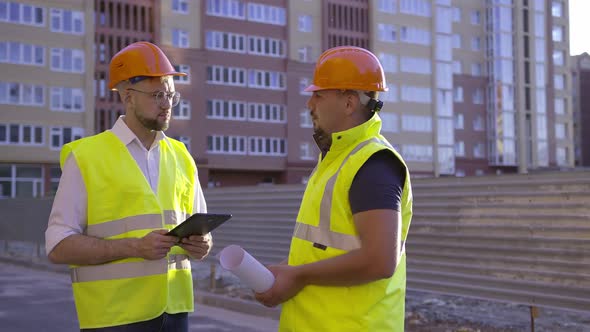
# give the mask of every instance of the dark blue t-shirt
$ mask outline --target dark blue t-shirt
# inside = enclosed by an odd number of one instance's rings
[[[387,150],[382,150],[372,155],[358,171],[353,180],[349,193],[349,200],[353,216],[355,213],[377,209],[392,209],[397,211],[401,211],[401,200],[406,173],[405,168],[399,159],[395,157],[391,151]]]

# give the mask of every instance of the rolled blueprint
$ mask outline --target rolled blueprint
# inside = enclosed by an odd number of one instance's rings
[[[224,269],[229,271],[235,275],[245,284],[258,293],[264,292],[271,288],[274,282],[274,275],[263,265],[242,248],[237,245],[229,245],[222,250],[219,255],[220,264]]]

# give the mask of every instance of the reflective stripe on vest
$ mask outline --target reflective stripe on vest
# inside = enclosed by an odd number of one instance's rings
[[[360,238],[356,235],[347,234],[331,231],[330,226],[332,200],[336,181],[340,171],[350,157],[366,146],[371,143],[380,143],[390,148],[393,148],[388,142],[380,140],[376,138],[372,138],[357,145],[344,159],[336,172],[327,181],[320,207],[320,217],[318,226],[314,226],[304,223],[296,222],[293,238],[294,237],[317,244],[346,251],[350,251],[361,247]],[[405,249],[405,245],[402,241],[402,254]]]
[[[147,260],[143,261],[114,264],[110,264],[82,266],[70,269],[72,283],[81,282],[121,279],[160,274],[166,274],[168,270],[177,270],[190,269],[190,262],[187,255],[168,255],[168,264],[165,264],[167,259],[153,260]]]
[[[87,226],[86,234],[92,236],[103,238],[107,238],[131,231],[145,229],[157,229],[162,228],[162,215],[158,214],[148,214],[142,215],[132,216],[107,222],[96,224],[92,224]],[[171,210],[163,210],[164,218],[165,225],[176,225],[176,212]],[[186,213],[181,213],[179,224],[186,219]]]

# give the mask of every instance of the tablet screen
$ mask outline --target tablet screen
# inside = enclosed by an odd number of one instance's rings
[[[192,235],[204,235],[210,232],[231,218],[232,214],[218,214],[196,213],[189,217],[184,221],[166,234],[169,235],[173,235],[182,238]]]

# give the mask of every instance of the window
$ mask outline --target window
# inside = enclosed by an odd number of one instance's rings
[[[214,84],[226,85],[231,86],[246,86],[246,70],[243,68],[229,67],[217,66],[207,66],[207,83]]]
[[[396,31],[395,26],[387,24],[380,24],[382,23],[378,24],[378,35],[379,40],[392,43],[396,41]]]
[[[51,53],[50,68],[54,71],[66,72],[75,73],[85,73],[85,63],[84,54],[83,50],[79,49],[56,48],[52,48]]]
[[[437,89],[436,94],[437,101],[436,106],[436,111],[438,116],[450,117],[453,115],[452,94],[452,90],[441,89]]]
[[[397,0],[379,0],[378,3],[378,10],[381,12],[388,13],[392,14],[396,12],[397,6]]]
[[[436,60],[450,62],[453,60],[452,57],[452,43],[451,36],[439,35],[437,35],[436,38],[437,39],[436,46]]]
[[[464,115],[460,113],[455,113],[455,129],[464,129]]]
[[[384,69],[385,72],[393,73],[397,72],[397,56],[392,54],[384,53],[379,53],[378,57],[381,64]]]
[[[560,90],[564,90],[565,88],[565,75],[557,74],[555,75],[554,76],[554,88]]]
[[[256,156],[286,156],[286,141],[284,138],[272,137],[248,137],[249,145],[248,154]]]
[[[556,65],[563,66],[565,62],[564,63],[565,54],[564,56],[564,51],[556,50],[554,50],[553,53],[553,61],[554,65]]]
[[[174,107],[173,106],[172,112],[174,119],[181,120],[186,120],[190,119],[191,115],[191,104],[189,100],[181,100],[179,104]]]
[[[480,142],[480,143],[475,144],[473,150],[473,154],[474,158],[485,158],[485,144]]]
[[[187,73],[189,75],[185,76],[174,76],[173,79],[177,84],[189,84],[190,82],[191,73],[191,69],[189,65],[181,64],[177,65],[174,65],[175,70],[179,72]]]
[[[400,72],[406,72],[420,74],[431,74],[431,58],[422,58],[402,56],[400,60]]]
[[[212,50],[220,50],[239,53],[246,53],[246,35],[242,34],[238,34],[220,31],[206,31],[206,48]]]
[[[394,133],[399,131],[398,116],[397,114],[392,113],[380,112],[379,115],[381,117],[382,123],[382,127],[381,131],[384,133]]]
[[[389,91],[385,92],[380,92],[379,95],[379,99],[384,102],[393,103],[399,102],[398,101],[398,90],[396,85],[388,83],[388,85]]]
[[[55,87],[51,87],[50,106],[51,111],[77,112],[84,112],[84,93],[82,89],[77,88]]]
[[[465,146],[464,141],[459,141],[455,142],[455,155],[458,157],[464,157],[465,155]]]
[[[471,65],[471,72],[473,76],[482,76],[483,74],[483,65],[480,63],[475,63]]]
[[[300,127],[303,128],[313,128],[313,122],[310,114],[308,110],[306,109],[304,109],[304,110],[300,112]]]
[[[37,197],[43,196],[44,192],[44,176],[43,168],[37,165],[9,164],[0,164],[0,198],[14,198]]]
[[[300,94],[301,95],[309,96],[312,95],[312,92],[305,91],[306,88],[310,85],[310,81],[309,78],[300,78],[299,84],[299,88]]]
[[[482,88],[476,88],[473,93],[472,98],[472,103],[475,104],[480,104],[480,105],[484,103],[484,93]]]
[[[172,10],[177,13],[187,14],[189,13],[188,0],[172,0]]]
[[[562,17],[563,13],[563,2],[559,1],[552,1],[552,6],[551,10],[552,12],[552,16],[557,17]]]
[[[433,151],[432,146],[428,145],[403,145],[401,151],[402,149],[402,154],[403,158],[407,161],[426,162],[433,162]]]
[[[41,146],[45,144],[44,133],[44,128],[41,126],[18,124],[12,124],[0,123],[0,145],[4,145],[8,144],[13,145],[36,146]]]
[[[248,53],[251,54],[282,58],[286,56],[286,46],[285,41],[278,39],[271,38],[258,36],[248,36]]]
[[[475,119],[473,121],[473,129],[476,131],[483,131],[484,129],[484,120],[483,116],[479,115],[476,115]]]
[[[0,22],[7,22],[26,25],[39,26],[45,26],[45,9],[42,7],[14,2],[0,1]]]
[[[555,137],[558,139],[566,139],[567,137],[566,125],[563,123],[556,123],[555,126]]]
[[[453,61],[452,65],[453,69],[453,74],[460,74],[462,73],[461,68],[461,62],[459,61]]]
[[[565,114],[565,99],[563,98],[556,98],[554,101],[554,109],[556,114]]]
[[[248,72],[248,87],[275,90],[286,90],[286,77],[285,73],[280,72],[260,70],[250,69]]]
[[[452,7],[452,21],[455,22],[460,22],[461,20],[461,8],[457,7]]]
[[[473,51],[480,51],[481,49],[481,38],[479,37],[474,37],[472,40],[471,47]]]
[[[458,103],[463,102],[463,88],[460,86],[455,86],[454,89],[454,95],[453,100]]]
[[[565,147],[557,147],[556,150],[556,160],[558,165],[561,166],[568,166],[568,149]]]
[[[30,65],[41,66],[45,66],[45,47],[38,45],[15,42],[2,41],[0,44],[0,63],[8,63]]]
[[[564,27],[562,26],[553,26],[552,31],[552,40],[556,42],[560,42],[563,41],[564,31]]]
[[[482,24],[481,23],[481,14],[479,10],[473,10],[471,13],[471,24],[476,25]]]
[[[52,32],[56,32],[81,35],[84,34],[84,13],[80,11],[75,11],[64,9],[51,8],[50,14],[51,30]]]
[[[284,105],[276,104],[254,103],[248,103],[248,121],[260,122],[281,123],[286,123],[286,108]]]
[[[45,86],[11,82],[4,82],[0,81],[0,104],[24,105],[29,106],[45,106],[44,94]]]
[[[453,48],[461,48],[461,35],[459,34],[453,34],[452,39]]]
[[[243,155],[247,155],[246,144],[247,137],[243,136],[230,136],[212,135],[207,137],[207,153],[218,154]]]
[[[70,142],[84,137],[84,128],[68,127],[52,127],[50,130],[50,148],[53,150],[59,150],[64,145]]]
[[[191,150],[191,138],[187,136],[173,136],[172,138],[177,140],[183,143],[188,151],[190,152]]]
[[[535,44],[535,57],[538,63],[539,62],[545,62],[545,51],[546,53],[545,44],[545,39],[537,38],[536,37]]]
[[[431,89],[428,87],[411,86],[403,85],[401,89],[401,100],[403,101],[429,104],[432,102]]]
[[[413,27],[401,26],[400,29],[400,41],[413,44],[424,45],[426,46],[431,44],[431,34],[429,30],[421,29]]]
[[[246,111],[247,103],[242,101],[228,100],[212,99],[207,101],[207,118],[213,119],[234,120],[246,120],[247,116]]]
[[[183,48],[189,48],[189,43],[188,32],[184,30],[180,29],[172,29],[172,44],[174,47]]]
[[[299,61],[304,63],[311,62],[312,60],[312,50],[311,46],[303,46],[298,48],[298,57]]]
[[[400,12],[406,14],[428,17],[432,16],[431,15],[431,0],[400,0]]]
[[[309,15],[299,15],[298,18],[298,30],[302,32],[312,32],[312,17]]]
[[[56,193],[58,188],[59,182],[61,175],[61,170],[59,166],[52,166],[49,171],[50,179],[50,184],[49,193],[53,195]]]
[[[315,160],[316,158],[316,152],[314,148],[310,142],[301,142],[300,145],[300,159],[303,160]]]
[[[286,12],[285,8],[255,3],[250,2],[248,5],[248,12],[247,19],[250,21],[283,26],[286,25]]]
[[[207,7],[206,11],[207,15],[224,17],[228,18],[239,19],[245,19],[245,6],[244,1],[240,0],[207,0]]]
[[[407,115],[402,115],[402,131],[421,132],[432,132],[432,118],[429,116]]]

